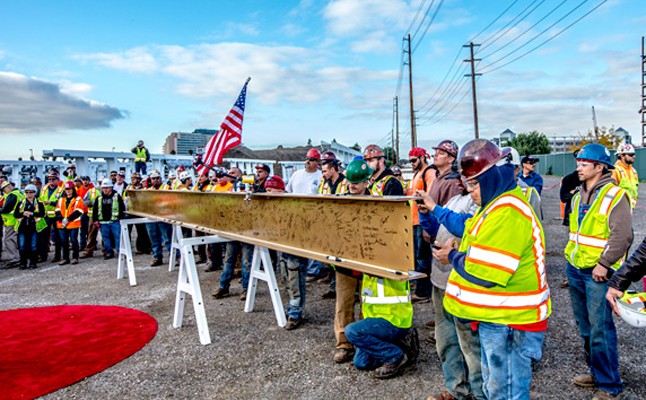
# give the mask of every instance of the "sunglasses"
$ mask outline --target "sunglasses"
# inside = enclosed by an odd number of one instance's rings
[[[35,191],[27,190],[25,191],[23,192],[25,193],[37,193]]]
[[[306,161],[313,162],[318,162],[319,160],[315,158],[306,158]]]
[[[48,181],[56,181],[60,179],[57,178],[48,178]]]
[[[396,173],[392,175],[395,175],[393,176],[399,177],[403,175],[401,174]]]
[[[412,158],[408,160],[410,161],[409,162],[412,164],[416,163],[419,159],[417,158]]]

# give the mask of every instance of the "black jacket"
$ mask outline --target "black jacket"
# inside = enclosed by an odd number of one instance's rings
[[[635,282],[646,275],[646,237],[626,262],[624,262],[619,270],[616,271],[609,282],[609,286],[619,290],[624,291],[629,287],[632,282]]]

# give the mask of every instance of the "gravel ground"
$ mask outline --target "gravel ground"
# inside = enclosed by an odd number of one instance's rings
[[[333,323],[334,301],[319,299],[328,287],[315,283],[307,287],[306,324],[294,331],[285,331],[277,326],[265,284],[260,283],[254,313],[243,313],[244,303],[238,299],[240,283],[234,280],[231,290],[233,296],[218,301],[210,295],[216,288],[220,272],[199,272],[212,344],[206,346],[200,345],[190,300],[187,300],[183,328],[172,328],[177,273],[161,268],[149,268],[151,256],[135,256],[138,286],[130,287],[127,280],[116,280],[116,262],[99,259],[83,260],[76,266],[43,265],[34,271],[0,270],[0,309],[66,304],[108,304],[135,308],[151,314],[159,322],[159,331],[153,340],[140,351],[118,364],[87,379],[43,397],[47,399],[286,399],[424,399],[444,388],[441,368],[434,346],[425,341],[429,331],[423,325],[432,318],[431,304],[416,304],[414,324],[420,331],[422,350],[416,370],[389,381],[376,381],[367,373],[355,370],[351,364],[336,365],[332,360],[334,345]],[[566,231],[558,218],[558,187],[544,190],[543,206],[549,280],[552,288],[553,311],[543,350],[543,359],[535,368],[531,397],[538,399],[590,399],[594,390],[575,387],[571,382],[573,376],[586,370],[567,290],[558,287],[565,278],[562,251],[566,242]],[[646,370],[641,332],[618,320],[620,371],[625,383],[624,399],[646,399]],[[640,206],[633,221],[637,245],[646,236],[646,219]],[[545,187],[556,184],[559,178],[547,176]],[[642,199],[646,198],[645,190],[640,190]],[[287,294],[282,290],[283,302]]]

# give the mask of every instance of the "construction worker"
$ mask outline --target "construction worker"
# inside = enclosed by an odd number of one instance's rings
[[[321,155],[321,168],[322,176],[317,190],[318,194],[346,194],[348,189],[348,183],[344,175],[340,170],[341,163],[333,152],[327,151]]]
[[[166,184],[167,188],[161,190],[177,190],[177,189],[181,183],[177,178],[177,172],[173,171],[170,171],[168,175],[168,181]]]
[[[114,190],[110,179],[105,178],[101,184],[101,193],[96,199],[93,205],[93,222],[95,226],[99,224],[105,250],[104,260],[112,259],[115,255],[115,251],[119,252],[120,240],[120,220],[124,218],[125,208],[123,198]]]
[[[626,290],[630,288],[631,283],[643,278],[646,274],[646,237],[633,253],[612,276],[608,283],[608,289],[606,297],[616,315],[621,315],[617,304],[617,299],[622,298]]]
[[[191,190],[195,191],[204,192],[209,192],[213,190],[213,186],[210,181],[209,178],[208,173],[206,170],[201,173],[200,174],[197,180],[197,184],[194,185]]]
[[[618,371],[617,337],[610,304],[604,300],[608,287],[608,279],[614,270],[618,269],[632,241],[630,198],[625,190],[616,185],[609,170],[614,168],[611,162],[609,150],[596,142],[583,147],[577,155],[577,170],[581,183],[580,192],[572,197],[572,212],[570,216],[569,240],[565,248],[565,255],[567,262],[566,270],[572,307],[582,341],[589,372],[575,376],[574,383],[582,387],[598,387],[595,398],[604,399],[617,399],[622,389],[622,382]]]
[[[56,215],[55,211],[58,200],[62,195],[64,190],[63,183],[59,178],[59,174],[57,170],[53,168],[47,173],[47,183],[41,190],[39,200],[45,205],[47,226],[39,235],[39,262],[43,262],[47,260],[48,256],[50,239],[54,242],[55,249],[54,258],[50,261],[55,264],[61,260],[61,253],[62,249],[60,236],[55,219]]]
[[[539,219],[543,220],[541,204],[541,198],[537,190],[533,186],[529,186],[525,181],[520,178],[521,164],[521,160],[519,154],[515,148],[511,147],[505,147],[501,150],[506,153],[508,152],[507,156],[498,163],[498,165],[502,165],[508,162],[514,165],[517,184],[521,189],[524,195],[534,210]]]
[[[260,164],[255,166],[256,173],[252,190],[253,193],[261,193],[265,192],[264,185],[266,180],[269,176],[270,172],[270,167],[266,164]]]
[[[540,196],[542,192],[543,180],[542,176],[535,171],[536,165],[539,161],[539,159],[526,154],[521,160],[522,171],[519,172],[517,176],[529,186],[534,187],[537,191]]]
[[[395,177],[400,180],[400,181],[404,187],[407,187],[408,183],[406,181],[403,176],[403,173],[401,167],[397,165],[393,165],[391,168]]]
[[[361,307],[363,319],[351,323],[346,326],[344,332],[346,338],[356,349],[354,357],[354,366],[361,370],[372,370],[374,379],[388,379],[396,377],[409,368],[415,366],[419,349],[416,332],[412,327],[413,311],[413,306],[410,299],[410,281],[398,281],[371,275],[364,273],[362,281],[361,296]]]
[[[638,190],[639,180],[637,172],[633,166],[635,159],[635,148],[630,144],[621,144],[616,152],[617,160],[614,166],[615,168],[612,172],[612,176],[620,187],[626,190],[626,191],[630,197],[631,210],[635,208],[638,198]]]
[[[432,338],[435,342],[437,354],[441,362],[445,383],[445,389],[435,396],[431,396],[426,400],[485,399],[482,389],[481,356],[481,349],[478,331],[472,329],[470,324],[450,314],[444,308],[443,301],[448,279],[453,267],[450,263],[445,264],[434,257],[431,271],[432,293],[435,320]],[[464,220],[449,220],[448,216],[442,219],[443,224],[439,225],[435,220],[434,211],[442,209],[449,211],[451,215],[471,217],[476,214],[477,206],[460,180],[453,181],[462,192],[450,199],[443,207],[436,204],[429,194],[419,190],[415,194],[423,198],[425,204],[419,206],[420,218],[420,223],[425,231],[433,233],[439,243],[444,243],[451,238],[458,247],[464,230]],[[462,225],[458,232],[452,232],[455,228],[454,221]]]
[[[334,363],[345,363],[351,361],[354,357],[355,351],[352,345],[345,336],[345,327],[355,321],[355,294],[361,283],[362,275],[360,272],[338,266],[334,266],[336,296],[334,326],[334,330],[336,342],[333,358]],[[349,195],[369,195],[367,188],[371,176],[373,172],[364,160],[353,160],[348,166],[346,170],[346,179],[349,184]]]
[[[24,199],[24,195],[9,181],[4,181],[0,186],[3,196],[3,203],[0,209],[0,213],[2,217],[3,225],[3,250],[5,254],[4,258],[6,262],[2,269],[14,268],[20,266],[21,261],[18,242],[18,235],[16,227],[16,218],[14,214],[17,205]]]
[[[81,246],[83,252],[79,258],[81,259],[93,257],[93,252],[97,250],[98,243],[97,239],[99,230],[94,224],[88,223],[87,242],[85,247]],[[88,189],[83,197],[83,202],[88,211],[87,214],[88,222],[92,220],[93,218],[93,207],[95,200],[101,192],[92,183],[92,187]],[[82,224],[83,222],[83,217],[82,218]]]
[[[89,218],[87,214],[85,214],[81,217],[80,240],[80,249],[84,250],[87,246],[87,242],[89,230]],[[84,200],[88,190],[94,187],[91,181],[89,176],[83,176],[78,178],[82,184],[76,186],[77,195]]]
[[[134,161],[135,167],[135,171],[143,175],[147,175],[147,165],[146,163],[150,161],[150,155],[148,149],[144,145],[143,140],[139,140],[136,146],[130,150],[135,156]]]
[[[86,212],[86,208],[81,198],[77,195],[75,185],[71,180],[64,183],[64,193],[58,200],[55,212],[56,212],[57,227],[61,238],[62,251],[63,256],[58,265],[63,265],[70,264],[70,242],[72,249],[72,255],[71,264],[78,264],[79,260],[79,243],[78,239],[81,222],[81,216]]]
[[[497,167],[496,163],[506,156],[493,142],[483,139],[469,141],[460,151],[458,161],[463,182],[472,199],[479,207],[475,215],[467,220],[459,249],[454,248],[453,238],[443,243],[436,242],[437,249],[433,251],[434,257],[444,264],[451,263],[453,269],[448,277],[443,305],[446,312],[464,321],[473,321],[478,330],[481,346],[481,366],[483,373],[483,392],[488,399],[528,399],[532,374],[532,363],[541,359],[544,332],[547,328],[547,319],[551,312],[551,301],[545,266],[545,241],[542,225],[516,183],[513,166],[509,164]]]
[[[394,175],[391,169],[386,167],[385,160],[385,155],[382,149],[378,146],[374,144],[370,144],[364,150],[363,158],[373,171],[373,175],[370,179],[370,184],[368,188],[373,196],[402,196],[404,193],[402,184]]]
[[[161,222],[147,223],[146,228],[151,242],[153,254],[153,260],[151,263],[151,267],[161,266],[163,263],[163,248],[165,248],[170,255],[171,248],[172,232],[172,226],[169,224]],[[162,178],[159,171],[153,170],[150,175],[152,184],[147,190],[170,190],[169,186],[162,182]]]
[[[175,190],[182,191],[190,191],[193,185],[193,179],[191,175],[188,171],[183,171],[179,174],[179,178],[180,184]]]
[[[216,192],[228,192],[233,191],[233,185],[231,177],[226,170],[221,170],[215,173],[215,177],[216,179],[215,184],[212,184],[211,191]]]
[[[34,184],[30,184],[25,187],[24,193],[26,197],[18,203],[13,214],[16,219],[15,229],[18,233],[20,248],[20,269],[33,269],[37,268],[38,254],[37,240],[38,236],[38,232],[43,230],[47,224],[44,218],[45,214],[45,207],[36,197],[37,188]]]
[[[133,224],[137,232],[137,237],[135,245],[135,254],[139,255],[142,254],[150,254],[152,250],[150,240],[146,229],[145,224]],[[126,187],[123,198],[124,203],[127,208],[127,192],[130,190],[145,190],[142,180],[141,174],[137,172],[133,172],[131,175],[131,183]],[[128,228],[129,235],[131,234],[133,227],[132,223]],[[122,218],[135,218],[138,216],[132,216],[127,214]],[[118,246],[115,251],[119,251]]]
[[[428,275],[425,278],[417,279],[414,293],[412,296],[413,303],[424,302],[430,301],[431,291],[431,286],[429,277],[431,266],[431,260],[430,241],[425,241],[423,230],[420,225],[417,204],[411,201],[411,206],[413,230],[413,242],[415,261],[415,271]],[[409,150],[409,162],[414,172],[413,176],[407,187],[406,195],[413,195],[416,190],[428,191],[437,175],[437,168],[433,167],[428,164],[428,154],[424,148],[418,147]]]
[[[116,177],[116,181],[113,185],[113,189],[123,198],[125,190],[128,185],[125,181],[125,177],[126,175],[125,171],[121,170],[119,170]]]
[[[63,172],[63,176],[65,177],[65,181],[74,181],[77,177],[75,164],[70,164]]]

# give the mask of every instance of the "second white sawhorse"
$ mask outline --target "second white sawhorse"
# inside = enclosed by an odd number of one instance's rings
[[[174,236],[181,254],[179,269],[175,308],[173,322],[173,327],[178,328],[182,326],[186,297],[188,293],[192,298],[196,323],[201,344],[206,345],[211,343],[202,294],[196,267],[193,246],[214,243],[223,243],[231,240],[216,236],[206,236],[190,238],[182,238],[180,226],[174,226]],[[286,319],[274,271],[267,248],[255,246],[250,271],[250,277],[244,311],[249,312],[253,311],[258,281],[266,281],[269,287],[269,291],[278,325],[282,327],[286,325]]]
[[[120,236],[118,254],[118,258],[117,279],[123,279],[124,277],[125,267],[127,267],[129,282],[131,286],[136,286],[137,284],[134,265],[132,250],[128,228],[129,225],[152,223],[157,222],[146,218],[129,218],[120,220]]]

